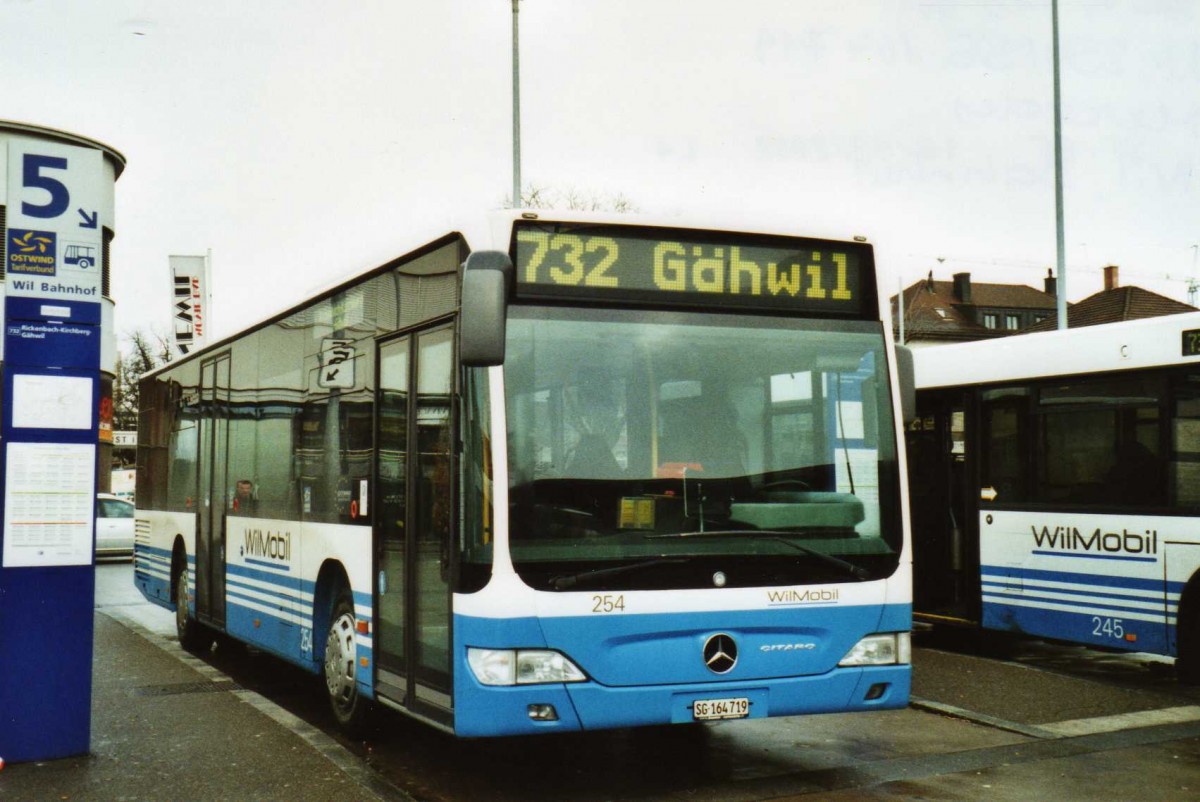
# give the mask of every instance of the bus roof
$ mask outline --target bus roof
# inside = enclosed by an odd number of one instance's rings
[[[278,321],[377,273],[382,273],[420,254],[445,245],[460,237],[470,249],[508,249],[514,224],[522,220],[539,220],[549,222],[588,223],[719,231],[870,243],[866,237],[859,235],[830,235],[820,232],[804,232],[767,229],[748,218],[733,217],[719,222],[665,217],[653,217],[640,214],[542,209],[500,209],[460,222],[464,224],[435,239],[428,231],[423,231],[413,243],[395,256],[371,267],[350,272],[324,287],[310,290],[304,299],[286,306],[240,329],[223,334],[203,347],[147,373],[147,377],[163,372],[205,354],[216,351],[244,335]]]
[[[1013,335],[995,339],[913,349],[917,389],[963,386],[1081,374],[1112,372],[1200,361],[1200,347],[1193,347],[1185,356],[1184,332],[1195,330],[1200,336],[1200,311],[1146,319],[1038,333]]]
[[[624,213],[522,208],[497,210],[490,214],[492,241],[490,247],[506,250],[513,223],[522,220],[538,220],[550,222],[607,224],[704,231],[712,231],[863,243],[870,243],[869,239],[863,235],[817,230],[800,230],[798,226],[783,227],[769,223],[765,225],[763,220],[749,215],[731,214],[719,218],[696,217],[676,217],[635,213]]]

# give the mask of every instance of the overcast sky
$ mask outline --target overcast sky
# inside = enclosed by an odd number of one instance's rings
[[[630,198],[643,213],[792,231],[868,235],[892,290],[926,275],[970,271],[976,280],[1041,285],[1055,250],[1051,7],[1048,0],[746,0],[521,0],[522,175],[527,185]],[[511,191],[511,0],[323,0],[0,0],[0,118],[63,129],[102,141],[125,154],[129,167],[117,183],[113,286],[119,331],[170,324],[167,255],[213,253],[214,331],[224,335],[458,226],[463,217],[499,207]],[[1185,301],[1200,239],[1200,2],[1191,0],[1061,0],[1060,23],[1068,295],[1074,302],[1100,289],[1102,265],[1120,264],[1121,279]]]

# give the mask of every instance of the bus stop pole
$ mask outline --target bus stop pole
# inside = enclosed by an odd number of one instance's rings
[[[0,122],[0,158],[7,159],[7,177],[0,198],[6,208],[2,337],[3,381],[0,402],[0,511],[0,757],[9,763],[58,758],[89,752],[95,581],[95,517],[103,394],[102,371],[115,363],[111,301],[105,298],[106,243],[113,230],[113,185],[125,162],[119,153],[78,136],[25,124]]]

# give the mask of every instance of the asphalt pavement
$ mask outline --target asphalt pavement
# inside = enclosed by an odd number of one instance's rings
[[[6,802],[56,800],[386,800],[409,798],[390,786],[335,741],[251,693],[182,650],[178,645],[114,611],[97,611],[95,621],[91,754],[63,759],[7,765],[0,772],[0,798]]]
[[[280,664],[261,654],[226,674],[218,651],[204,661],[181,650],[173,638],[170,614],[141,600],[129,581],[129,569],[104,566],[97,575],[91,754],[58,760],[10,765],[0,771],[0,800],[598,800],[720,800],[807,799],[830,800],[1139,800],[1171,802],[1200,798],[1200,694],[1175,685],[1167,661],[1027,644],[1002,659],[957,651],[918,636],[915,652],[914,704],[907,710],[750,721],[536,739],[466,742],[423,730],[410,722],[385,718],[373,741],[356,750],[300,718],[308,714],[286,701],[274,702],[252,689],[268,687]]]

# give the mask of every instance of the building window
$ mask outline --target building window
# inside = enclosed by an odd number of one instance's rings
[[[1020,320],[1019,315],[1013,314],[1007,314],[1005,317],[1005,329],[1013,331],[1018,330],[1020,326]]]
[[[984,327],[990,330],[993,330],[997,328],[997,314],[993,313],[985,313],[983,317],[983,323]]]

